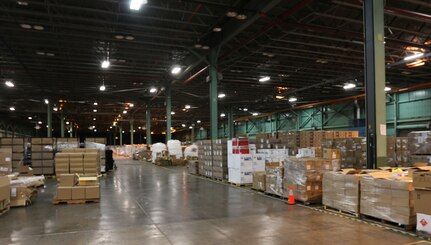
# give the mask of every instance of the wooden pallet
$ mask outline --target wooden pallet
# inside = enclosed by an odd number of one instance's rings
[[[239,187],[247,187],[252,186],[251,182],[250,184],[242,184],[238,183],[228,182],[229,184]]]
[[[416,224],[400,224],[395,222],[382,219],[363,214],[360,214],[359,217],[361,219],[368,222],[375,223],[379,223],[385,226],[388,226],[394,228],[400,229],[400,228],[406,231],[411,231],[415,229],[416,228]]]
[[[264,192],[265,195],[273,197],[280,199],[287,199],[287,197],[284,197],[277,194],[268,192]]]
[[[53,204],[57,205],[60,204],[80,204],[95,203],[99,203],[100,201],[100,199],[92,199],[68,200],[64,200],[54,199],[53,202]]]
[[[10,210],[10,205],[6,205],[8,206],[2,210],[0,210],[0,216],[6,213]]]
[[[417,235],[421,238],[425,240],[431,241],[431,234],[426,232],[421,231],[417,231]]]
[[[252,190],[260,192],[265,193],[265,191],[260,189],[251,188]]]
[[[360,215],[360,214],[355,212],[349,211],[347,211],[324,205],[323,207],[326,211],[338,213],[346,215],[353,216],[358,218]]]

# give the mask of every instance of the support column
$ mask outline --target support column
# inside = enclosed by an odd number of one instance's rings
[[[63,113],[62,111],[60,116],[61,128],[61,137],[64,138],[65,136],[65,125]]]
[[[168,140],[171,140],[171,126],[172,128],[171,119],[172,115],[171,114],[171,86],[170,82],[168,82],[166,88],[166,144]]]
[[[130,122],[130,141],[133,146],[134,143],[134,119],[131,119]]]
[[[399,102],[398,95],[399,94],[395,94],[397,93],[393,94],[394,108],[394,120],[393,118],[394,126],[394,134],[396,138],[398,134],[398,121],[399,107],[398,100]]]
[[[119,134],[119,138],[120,142],[119,145],[122,146],[123,144],[123,142],[122,135],[123,137],[122,128],[123,127],[119,126],[119,132],[120,130]]]
[[[234,130],[233,115],[233,111],[231,106],[228,110],[228,123],[227,121],[228,127],[228,138],[231,139],[234,137]]]
[[[50,138],[52,137],[52,112],[50,104],[50,101],[47,105],[47,127],[48,125],[47,132],[47,137]]]
[[[213,140],[216,140],[218,135],[218,100],[217,87],[218,81],[217,66],[217,58],[218,54],[217,50],[212,49],[210,52],[209,57],[209,65],[210,87],[210,123],[211,127],[210,131],[211,133],[211,137],[209,137]]]
[[[192,126],[191,131],[191,140],[190,138],[191,142],[192,144],[195,140],[195,128],[196,127]]]
[[[148,150],[150,146],[152,144],[151,139],[151,112],[150,107],[148,104],[146,107],[146,143]]]
[[[364,52],[365,56],[365,78],[366,96],[367,148],[367,168],[375,168],[379,166],[385,166],[387,162],[386,149],[386,97],[384,89],[386,80],[385,75],[385,58],[384,35],[384,1],[378,0],[364,0],[364,16],[365,48]]]

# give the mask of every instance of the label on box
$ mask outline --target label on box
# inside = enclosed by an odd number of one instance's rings
[[[6,162],[13,160],[9,157],[7,157],[6,156],[5,161],[8,161]]]
[[[17,196],[17,192],[16,188],[11,188],[11,197],[16,197]]]

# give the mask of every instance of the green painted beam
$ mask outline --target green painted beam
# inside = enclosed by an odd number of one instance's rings
[[[210,128],[211,135],[211,139],[215,141],[218,137],[218,84],[217,61],[218,51],[215,49],[210,50],[209,59],[210,65],[209,65],[210,87],[210,114],[211,112],[210,118],[211,130]]]

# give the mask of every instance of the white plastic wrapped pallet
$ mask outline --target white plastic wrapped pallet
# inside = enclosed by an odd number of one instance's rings
[[[194,144],[191,145],[185,148],[184,152],[184,156],[187,158],[188,157],[198,157],[198,146]]]
[[[182,143],[178,140],[168,140],[167,144],[168,152],[169,150],[169,155],[173,155],[177,158],[182,158],[183,156],[181,144]]]
[[[166,151],[167,149],[166,145],[163,143],[156,143],[152,145],[152,161],[154,164],[157,156],[157,153],[159,153],[163,151]]]

